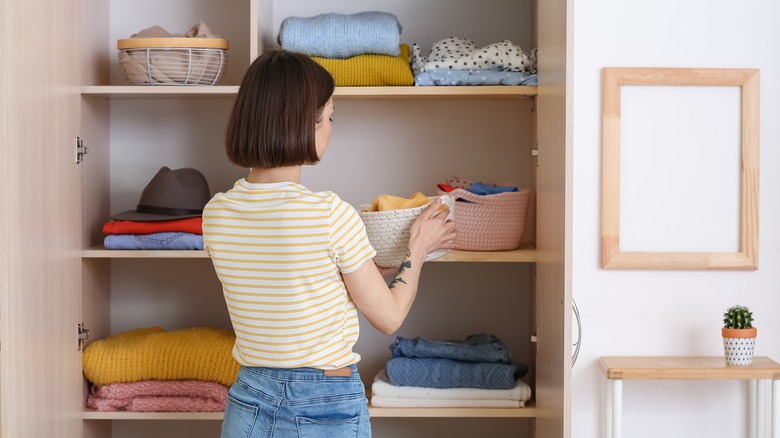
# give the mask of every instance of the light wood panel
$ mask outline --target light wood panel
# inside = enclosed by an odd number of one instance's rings
[[[621,380],[721,380],[744,379],[780,379],[780,364],[765,356],[755,356],[751,365],[745,366],[735,366],[727,365],[724,356],[705,357],[681,356],[644,357],[640,356],[611,356],[600,358],[599,363],[600,369],[608,379]]]
[[[0,344],[2,348],[0,359],[0,388],[2,434],[8,437],[81,437],[81,358],[76,349],[76,326],[80,314],[79,287],[80,244],[79,237],[80,205],[79,173],[75,160],[75,142],[79,126],[78,88],[80,67],[78,49],[79,1],[7,0],[0,3],[0,71],[0,95],[3,169],[0,175],[0,264],[3,268],[0,283]]]
[[[541,413],[536,422],[536,436],[540,438],[571,437],[571,302],[571,219],[572,143],[571,62],[570,41],[572,5],[570,0],[539,0],[537,6],[538,50],[543,56],[539,57],[539,82],[537,98],[537,130],[539,145],[539,166],[537,170],[537,242],[536,310],[537,328],[536,404]]]

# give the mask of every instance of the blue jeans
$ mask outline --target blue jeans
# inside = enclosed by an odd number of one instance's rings
[[[351,377],[337,376],[324,376],[322,370],[310,368],[283,369],[252,367],[241,367],[236,382],[230,388],[221,433],[221,438],[371,438],[371,430],[365,389],[356,368],[353,364]]]
[[[438,341],[420,337],[412,339],[398,336],[394,343],[389,346],[393,357],[440,358],[472,362],[503,363],[508,365],[511,361],[511,355],[506,346],[495,336],[484,333],[479,333],[468,336],[465,340],[449,341]]]

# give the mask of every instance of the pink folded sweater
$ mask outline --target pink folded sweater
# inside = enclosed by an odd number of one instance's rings
[[[87,399],[87,406],[98,411],[168,412],[213,412],[224,411],[227,399],[228,387],[215,382],[194,380],[147,380],[131,383],[114,383],[100,386],[94,384]]]

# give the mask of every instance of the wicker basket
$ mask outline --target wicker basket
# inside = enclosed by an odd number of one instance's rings
[[[216,85],[224,73],[227,60],[228,41],[220,38],[134,38],[118,40],[119,63],[127,83],[133,85]]]
[[[414,221],[430,203],[423,206],[406,209],[382,211],[363,211],[371,208],[370,204],[361,205],[359,214],[365,224],[369,241],[377,253],[374,260],[377,265],[383,267],[398,267],[403,261],[406,256],[407,246],[409,240],[411,227]],[[441,257],[449,253],[450,249],[439,249],[427,254],[425,261]],[[442,196],[443,202],[450,210],[449,219],[454,213],[454,198],[450,196]],[[435,197],[428,198],[433,201]]]
[[[458,235],[455,241],[454,249],[474,251],[493,251],[512,250],[520,247],[525,228],[530,194],[530,189],[521,189],[515,192],[507,192],[489,195],[478,195],[461,188],[457,188],[446,193],[454,197],[468,202],[456,202],[456,206],[454,218]],[[505,183],[501,185],[515,185],[510,183]]]

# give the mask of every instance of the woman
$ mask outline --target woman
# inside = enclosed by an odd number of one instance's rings
[[[279,50],[267,51],[252,63],[243,80],[227,126],[226,141],[227,157],[235,164],[249,168],[248,176],[237,181],[232,190],[215,195],[205,208],[203,216],[204,243],[220,280],[236,337],[233,355],[242,367],[230,392],[222,428],[222,437],[371,437],[366,395],[356,365],[360,358],[352,349],[359,335],[358,309],[375,328],[388,335],[397,330],[406,317],[415,298],[425,254],[436,249],[451,247],[455,234],[454,223],[445,220],[448,210],[438,212],[441,200],[435,200],[413,224],[405,258],[389,285],[371,259],[377,254],[368,242],[364,226],[355,209],[331,192],[313,192],[300,184],[301,166],[317,164],[326,151],[330,137],[334,84],[329,72],[305,55]]]

